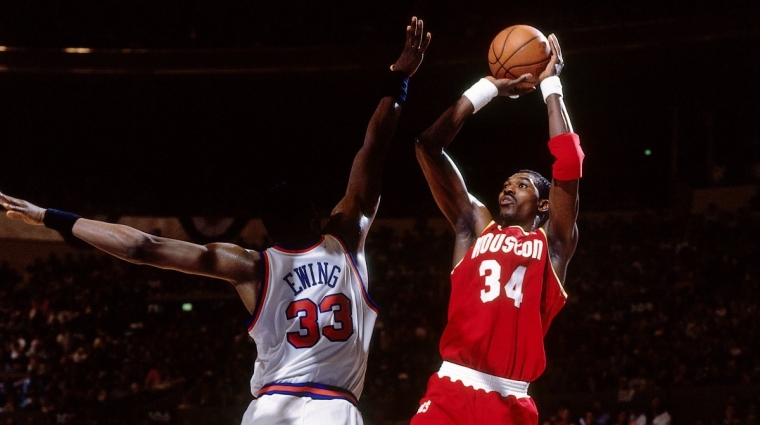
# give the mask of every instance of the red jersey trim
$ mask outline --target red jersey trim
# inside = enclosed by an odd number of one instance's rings
[[[259,392],[257,397],[269,394],[278,394],[289,395],[299,397],[308,397],[318,400],[341,399],[349,402],[356,406],[358,405],[358,399],[349,391],[341,388],[315,383],[273,383],[264,386]]]
[[[487,226],[480,232],[478,236],[481,236],[491,229],[496,223],[494,220],[491,220]]]
[[[362,294],[365,301],[368,306],[376,313],[378,313],[379,307],[370,296],[368,292],[367,285],[358,270],[358,266],[354,257],[340,238],[334,235],[330,235],[342,246],[345,252],[349,259],[349,263],[351,266],[351,268],[357,279],[360,284]]]

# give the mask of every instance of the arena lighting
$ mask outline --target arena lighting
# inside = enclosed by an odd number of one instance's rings
[[[71,48],[66,48],[65,47],[64,52],[69,53],[78,53],[82,54],[85,53],[90,53],[92,49],[88,48],[80,48],[82,47],[75,48],[69,47]]]
[[[5,46],[0,46],[0,52],[6,51],[7,49],[7,47]]]

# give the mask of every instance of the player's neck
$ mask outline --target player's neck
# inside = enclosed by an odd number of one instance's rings
[[[510,220],[502,218],[496,221],[502,228],[504,228],[513,226],[520,227],[524,232],[528,233],[532,231],[537,230],[533,222],[527,223],[521,223],[515,220]]]

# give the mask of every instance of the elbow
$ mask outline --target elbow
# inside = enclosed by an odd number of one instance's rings
[[[440,155],[444,150],[440,147],[435,147],[430,144],[425,138],[421,136],[415,139],[415,153],[417,158],[419,162],[423,162],[426,159],[432,158],[437,155]]]
[[[418,138],[415,144],[415,155],[418,162],[422,167],[428,161],[430,156],[423,145],[420,142]]]
[[[120,257],[129,262],[142,265],[151,263],[152,252],[152,248],[157,242],[149,235],[142,234],[131,238],[123,244],[123,250]]]

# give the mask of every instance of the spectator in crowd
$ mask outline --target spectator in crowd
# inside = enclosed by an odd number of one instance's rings
[[[367,127],[363,143],[353,160],[344,197],[334,207],[323,230],[309,194],[292,182],[276,187],[262,203],[262,222],[275,245],[263,251],[255,251],[230,243],[200,244],[148,234],[130,226],[84,218],[72,213],[46,208],[0,193],[0,201],[9,218],[31,225],[42,225],[58,231],[67,239],[77,238],[110,255],[132,263],[217,279],[232,284],[251,317],[248,323],[248,332],[255,341],[258,354],[251,383],[253,398],[243,416],[242,424],[272,421],[282,424],[324,423],[327,419],[336,423],[362,424],[358,404],[364,385],[368,349],[377,313],[368,295],[369,286],[365,250],[366,238],[379,206],[384,162],[406,98],[408,81],[420,65],[431,39],[430,33],[424,31],[422,20],[413,17],[405,30],[406,38],[402,51],[386,75],[382,95]],[[165,390],[173,386],[172,374],[164,365],[162,359],[154,359],[156,366],[150,369],[143,383],[150,390]],[[87,304],[82,315],[74,317],[84,334],[92,336],[94,323],[91,306]],[[84,363],[91,355],[83,341],[75,341],[76,348],[67,360],[76,365]],[[36,387],[27,382],[20,407],[28,407],[37,403]],[[96,400],[105,401],[106,393],[96,388]]]
[[[0,265],[0,417],[39,414],[59,423],[103,423],[109,413],[132,419],[147,404],[173,401],[195,409],[224,406],[238,413],[247,403],[248,376],[239,371],[251,370],[256,348],[239,324],[247,320],[233,289],[206,279],[131,265],[86,250],[76,254],[39,257],[23,270]],[[757,306],[760,295],[760,244],[751,236],[760,232],[760,216],[741,210],[713,223],[705,215],[662,211],[595,213],[581,216],[583,232],[570,273],[575,289],[546,341],[550,366],[535,387],[544,395],[586,394],[586,376],[595,376],[597,393],[616,400],[619,388],[636,388],[636,400],[604,405],[625,425],[625,415],[647,412],[654,395],[716,385],[755,388],[760,382],[760,359],[755,341],[760,341]],[[421,395],[438,357],[436,344],[447,317],[439,307],[447,302],[448,263],[444,255],[452,250],[451,231],[423,222],[405,231],[378,224],[367,246],[376,301],[381,311],[373,337],[362,405],[367,425],[385,425],[412,414],[418,406],[397,391],[400,375],[405,374],[411,390]],[[734,406],[733,418],[749,425],[756,421],[757,394],[742,394],[734,400],[696,406],[703,424],[721,423],[728,402]],[[177,397],[160,399],[144,386],[144,378],[157,359],[164,360],[172,375],[188,378],[169,390]],[[539,412],[554,425],[574,424],[589,406],[585,400]],[[176,301],[188,286],[201,288],[189,313]],[[20,403],[32,387],[38,392],[40,409],[30,412]],[[697,423],[677,416],[670,403],[667,407],[674,423]],[[70,360],[79,347],[89,355],[77,364]],[[13,385],[30,377],[39,384],[31,386]],[[721,375],[732,363],[736,373]]]

